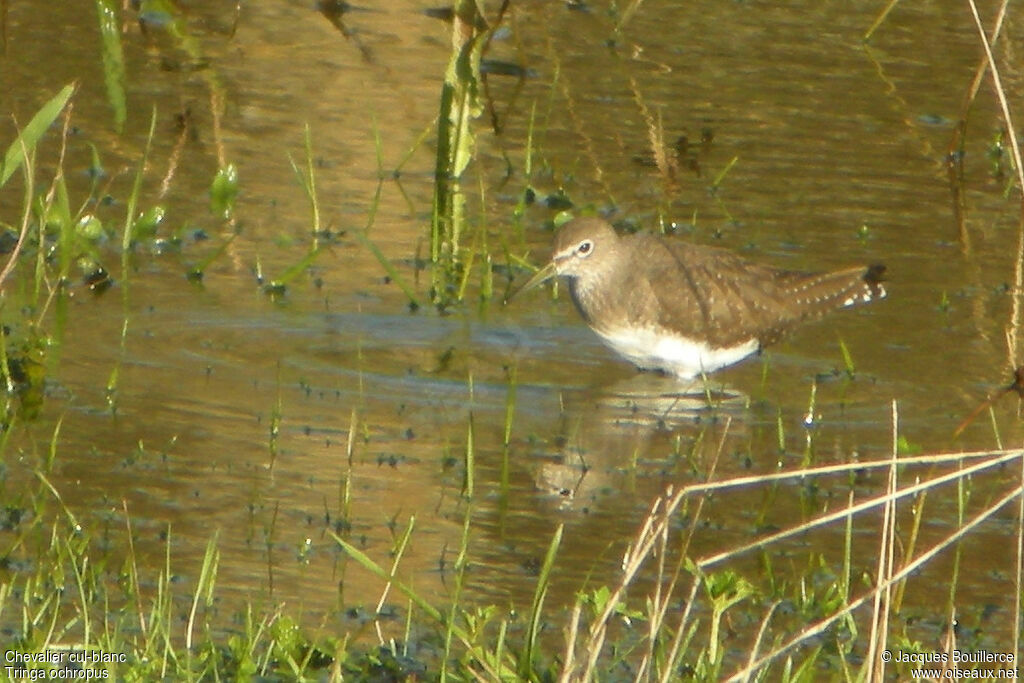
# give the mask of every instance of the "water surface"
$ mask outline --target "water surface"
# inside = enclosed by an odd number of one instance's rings
[[[479,300],[476,276],[461,307],[415,311],[354,233],[365,228],[379,177],[377,140],[386,181],[369,236],[427,302],[430,275],[416,266],[428,252],[433,164],[433,125],[450,31],[414,1],[369,5],[344,14],[348,38],[306,2],[245,4],[239,17],[221,5],[189,7],[186,25],[201,47],[202,64],[164,33],[127,26],[129,128],[116,135],[105,99],[95,19],[62,4],[30,2],[12,5],[0,75],[0,108],[23,121],[64,83],[79,81],[66,169],[75,192],[84,193],[92,142],[123,198],[156,103],[157,133],[143,200],[168,206],[168,226],[207,229],[212,240],[173,254],[136,253],[131,278],[100,297],[79,290],[71,302],[51,391],[38,422],[20,429],[7,462],[5,496],[14,501],[62,419],[52,482],[87,529],[121,538],[128,509],[141,556],[162,567],[165,534],[170,527],[177,571],[194,580],[206,542],[218,530],[225,598],[289,604],[314,622],[344,623],[343,606],[376,604],[381,584],[344,560],[327,530],[344,534],[382,564],[410,519],[416,527],[399,573],[430,597],[446,596],[466,514],[471,514],[469,600],[529,606],[537,567],[558,524],[567,526],[550,602],[565,606],[583,581],[614,581],[623,548],[663,489],[702,480],[717,452],[717,478],[888,455],[894,399],[905,440],[924,451],[997,446],[987,415],[952,443],[955,426],[1020,362],[1006,354],[1017,218],[988,152],[1001,127],[986,87],[972,110],[966,153],[966,235],[957,227],[945,167],[946,151],[980,52],[972,26],[946,3],[901,4],[867,47],[860,40],[878,8],[872,2],[645,4],[618,35],[603,4],[576,11],[561,3],[517,3],[488,55],[527,67],[526,78],[493,76],[487,81],[502,133],[480,120],[476,161],[465,184],[487,233],[487,251],[504,267],[508,252],[542,262],[555,212],[538,202],[518,221],[512,209],[529,184],[542,194],[563,190],[577,205],[638,226],[672,225],[679,239],[724,246],[780,267],[817,270],[882,260],[890,267],[889,300],[802,328],[765,354],[713,377],[724,398],[714,410],[678,402],[671,381],[637,374],[601,345],[562,296],[538,289],[502,304]],[[747,541],[756,529],[783,528],[845,502],[848,482],[836,479],[747,489],[711,497],[690,553],[699,556]],[[991,552],[1006,530],[990,529],[967,540],[958,598],[962,620],[1007,646],[1011,559],[995,568]],[[324,226],[338,237],[282,298],[264,295],[254,273],[279,274],[301,259],[311,245],[309,206],[290,163],[303,161],[303,126],[311,131]],[[222,160],[238,164],[240,233],[197,285],[183,275],[226,235],[207,209],[209,180]],[[670,186],[652,165],[645,107],[669,141],[686,134],[694,162]],[[877,559],[877,519],[855,529],[855,576],[872,575]],[[839,566],[841,529],[778,547],[779,558],[814,549]],[[156,199],[178,135],[172,117],[186,111],[195,125],[165,197]],[[929,497],[928,533],[948,533],[957,525],[952,490]],[[1016,403],[1006,399],[994,411],[1003,445],[1021,443]],[[472,503],[460,497],[471,424],[476,477]],[[0,194],[1,220],[15,224],[22,195],[12,187]],[[885,476],[871,473],[855,483],[859,496],[881,492]],[[113,415],[104,388],[118,362],[122,364]],[[979,499],[1006,484],[1000,475],[977,481]],[[936,597],[919,583],[907,603],[927,607]],[[928,569],[926,582],[950,581],[945,560]],[[533,178],[523,175],[533,111]],[[855,380],[845,377],[841,341],[856,363]],[[763,566],[754,554],[735,567],[755,574]],[[507,449],[504,432],[510,394],[515,405]],[[124,212],[116,203],[102,211],[111,222]],[[816,420],[804,426],[813,391]]]

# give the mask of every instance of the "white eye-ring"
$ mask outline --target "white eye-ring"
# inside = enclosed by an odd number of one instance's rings
[[[593,250],[593,242],[587,238],[579,243],[576,249],[576,253],[584,257],[588,256]]]

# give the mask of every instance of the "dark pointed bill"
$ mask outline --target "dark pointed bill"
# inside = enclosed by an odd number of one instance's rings
[[[535,288],[546,281],[558,274],[554,263],[550,262],[535,273],[526,283],[511,292],[505,300],[506,305],[513,298],[521,293]]]

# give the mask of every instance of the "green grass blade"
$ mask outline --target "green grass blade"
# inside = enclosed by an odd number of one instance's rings
[[[287,268],[282,275],[269,283],[265,288],[268,293],[283,292],[284,288],[293,280],[311,266],[320,252],[319,248],[313,247],[300,261]]]
[[[127,111],[125,89],[126,75],[124,55],[120,39],[119,22],[115,6],[111,0],[95,0],[102,39],[102,58],[104,69],[104,77],[108,99],[113,110],[115,128],[118,133],[123,132]]]
[[[68,84],[39,110],[21,132],[16,140],[8,147],[0,169],[0,188],[6,183],[14,172],[20,168],[24,159],[23,150],[33,151],[43,135],[61,113],[75,89],[74,84]]]
[[[127,255],[131,248],[136,220],[136,210],[141,192],[142,181],[146,167],[148,163],[156,128],[157,111],[155,105],[152,111],[150,124],[143,153],[137,168],[131,192],[128,199],[122,238],[123,279],[127,280],[128,274]]]
[[[540,628],[540,619],[550,580],[552,567],[558,551],[563,533],[564,525],[560,524],[557,528],[550,544],[538,577],[538,581],[529,616],[529,624],[526,638],[524,655],[520,663],[519,675],[525,678],[532,678],[533,662],[536,650],[538,636]]]
[[[852,379],[856,373],[856,367],[852,358],[852,356],[847,346],[842,338],[839,338],[839,344],[844,363],[846,373]]]
[[[441,613],[423,598],[402,582],[394,578],[384,569],[355,547],[342,539],[332,531],[327,531],[348,555],[367,570],[384,580],[389,582],[410,599],[417,607],[431,618],[441,624],[445,623],[445,618]],[[467,636],[461,629],[455,628],[454,632],[462,638]]]
[[[288,155],[290,164],[310,203],[312,227],[311,231],[315,241],[322,232],[320,211],[315,179],[315,163],[313,151],[311,132],[308,121],[305,126],[305,170],[301,169],[289,153]]]
[[[394,266],[373,242],[362,231],[354,231],[354,235],[359,242],[372,253],[382,266],[390,278],[403,292],[409,300],[411,307],[415,310],[419,309],[421,305],[411,287],[405,281]]]
[[[238,234],[232,234],[215,250],[201,260],[186,272],[186,278],[191,281],[197,281],[202,280],[206,270],[210,265],[224,254],[237,235]]]

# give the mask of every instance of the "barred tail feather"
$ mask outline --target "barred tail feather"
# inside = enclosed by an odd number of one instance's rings
[[[824,314],[832,310],[863,304],[885,297],[887,293],[883,283],[883,278],[886,267],[880,263],[871,266],[825,273],[795,277],[785,284],[786,293],[805,313],[805,317],[813,317]]]

